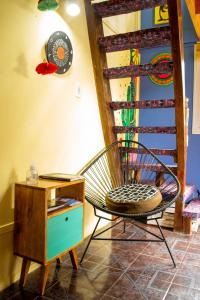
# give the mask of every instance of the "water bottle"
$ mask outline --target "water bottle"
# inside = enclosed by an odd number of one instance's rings
[[[27,170],[26,179],[26,183],[30,185],[37,185],[38,181],[38,173],[34,165],[31,165],[28,171]]]

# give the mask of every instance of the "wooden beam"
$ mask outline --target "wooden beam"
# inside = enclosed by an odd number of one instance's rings
[[[107,66],[106,53],[103,51],[101,51],[98,45],[98,38],[104,36],[103,30],[102,19],[95,14],[90,0],[84,0],[85,5],[86,15],[88,31],[92,58],[96,87],[99,108],[104,138],[106,146],[110,145],[110,144],[116,140],[115,136],[112,129],[114,125],[114,115],[109,106],[112,98],[111,95],[109,80],[104,77],[103,73],[103,69],[108,67]]]
[[[191,17],[196,33],[198,40],[200,40],[200,1],[198,0],[185,0]],[[197,9],[198,13],[199,14],[196,14],[196,10],[194,9]],[[198,7],[197,5],[198,2]]]
[[[177,164],[178,168],[177,172],[177,176],[179,180],[181,188],[180,198],[176,202],[175,216],[174,229],[179,232],[182,231],[183,226],[182,221],[183,199],[185,189],[186,181],[186,155],[187,151],[186,144],[186,135],[185,112],[185,83],[184,60],[184,51],[183,36],[182,17],[181,0],[168,0],[168,5],[170,22],[172,41],[172,54],[174,65],[174,93],[176,101],[176,126],[177,132],[176,136],[177,150]]]
[[[114,112],[110,109],[110,105],[112,98],[109,79],[106,78],[103,73],[103,70],[107,68],[107,59],[105,51],[101,50],[98,44],[98,38],[104,36],[102,18],[96,15],[93,8],[91,4],[91,0],[84,0],[86,16],[87,25],[93,66],[97,94],[99,109],[104,139],[106,147],[107,147],[111,144],[117,140],[117,136],[113,133],[113,128],[115,124],[114,119]],[[109,157],[109,165],[111,172],[114,172],[117,178],[121,181],[120,159],[118,151],[116,151],[112,158]]]
[[[199,0],[195,0],[195,10],[196,14],[200,14],[200,1]]]

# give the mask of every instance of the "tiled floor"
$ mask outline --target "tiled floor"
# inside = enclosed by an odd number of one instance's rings
[[[158,243],[92,241],[85,259],[80,267],[78,271],[72,270],[71,264],[67,255],[63,260],[62,265],[59,269],[53,264],[50,271],[46,291],[43,297],[38,296],[37,292],[40,272],[38,269],[29,275],[24,291],[20,291],[17,282],[0,294],[0,299],[25,300],[41,299],[48,300],[52,299],[83,300],[99,299],[103,300],[130,299],[146,299],[157,300],[161,299],[170,300],[195,300],[200,299],[200,233],[195,233],[191,237],[164,230],[165,235],[170,246],[178,267],[175,269],[164,244]],[[111,232],[107,232],[106,236],[134,238],[149,238],[149,235],[129,223],[125,234],[122,233],[122,224],[116,226]],[[77,250],[80,258],[86,243],[86,240]]]

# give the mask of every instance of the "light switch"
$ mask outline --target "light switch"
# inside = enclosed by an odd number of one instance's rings
[[[81,87],[79,81],[76,85],[75,90],[75,97],[77,98],[81,98]]]

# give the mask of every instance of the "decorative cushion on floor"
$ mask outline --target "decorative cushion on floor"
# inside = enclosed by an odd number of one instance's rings
[[[192,219],[196,219],[196,220],[200,218],[200,199],[198,198],[194,199],[185,207],[187,208],[184,208],[183,212],[183,216],[188,217],[190,217]]]
[[[142,213],[147,212],[152,210],[159,205],[162,200],[162,196],[158,188],[155,186],[144,184],[132,184],[128,185],[125,185],[114,189],[107,193],[106,198],[106,203],[108,208],[113,211],[128,213]]]

